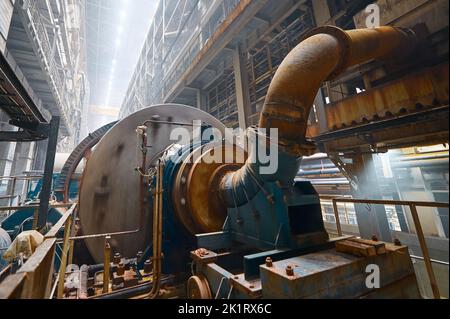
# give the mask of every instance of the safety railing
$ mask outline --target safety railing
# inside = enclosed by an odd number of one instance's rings
[[[32,209],[34,210],[33,219],[33,227],[31,228],[36,229],[37,227],[37,223],[39,211],[40,206],[37,204],[34,205],[10,206],[8,206],[0,207],[0,216],[2,215],[1,213],[6,211],[8,212],[8,216],[10,215],[12,211],[19,211]],[[74,204],[72,203],[67,203],[61,204],[63,203],[59,203],[57,204],[51,204],[50,203],[49,208],[67,208]]]
[[[23,194],[15,194],[17,182],[20,181],[25,181],[26,183],[25,188],[28,192],[30,182],[39,180],[44,176],[40,175],[31,175],[29,176],[0,176],[0,182],[6,180],[10,182],[12,184],[8,192],[0,197],[0,199],[8,199],[9,203],[9,206],[13,207],[13,203],[16,198],[20,199],[19,200],[19,205],[21,200],[23,196]],[[7,217],[11,214],[11,210],[9,210]],[[1,213],[0,216],[1,218]]]
[[[64,213],[58,221],[44,236],[44,241],[36,250],[33,254],[16,273],[8,276],[0,285],[0,299],[9,299],[14,298],[53,299],[56,292],[56,298],[60,299],[64,297],[64,283],[67,269],[67,265],[73,265],[74,245],[75,241],[80,240],[98,238],[104,238],[104,259],[103,294],[109,293],[110,270],[111,256],[111,247],[110,242],[113,237],[123,236],[137,233],[141,231],[142,224],[135,230],[77,236],[75,235],[76,231],[75,222],[77,215],[77,203],[71,203],[69,204],[59,204],[49,205],[53,208],[62,207],[71,207],[68,211]],[[60,266],[55,280],[53,280],[55,258],[57,245],[61,245],[60,262]],[[32,208],[38,211],[39,205],[26,205],[28,206],[6,207],[0,207],[0,211],[5,210],[15,210],[28,209]],[[64,228],[62,239],[60,237],[60,230]]]
[[[52,299],[57,285],[58,289],[58,297],[62,296],[64,291],[64,281],[66,266],[72,263],[73,253],[73,246],[70,241],[70,237],[75,231],[74,223],[76,211],[76,203],[64,204],[49,205],[54,208],[71,207],[45,235],[43,243],[38,246],[36,250],[19,270],[14,274],[8,276],[0,285],[0,299],[10,299],[14,298],[25,299],[29,298],[38,299]],[[60,231],[64,227],[63,243],[61,253],[59,274],[52,287],[54,262],[58,243],[57,237]],[[33,206],[13,207],[11,209],[21,209],[30,208],[39,209],[38,205]],[[0,209],[6,209],[6,207]]]
[[[53,276],[54,259],[56,250],[56,236],[62,226],[74,212],[76,204],[70,204],[71,207],[44,237],[43,243],[38,246],[36,250],[16,273],[8,276],[0,285],[0,299],[42,299],[49,298],[51,294],[51,287]],[[22,209],[29,208],[29,206],[24,206],[20,207],[13,207],[13,209]],[[69,204],[52,205],[67,208]],[[36,205],[32,208],[38,209],[40,207]]]
[[[430,202],[410,201],[382,200],[356,199],[344,197],[340,198],[331,198],[333,204],[333,208],[335,216],[337,232],[339,236],[343,235],[342,229],[339,216],[338,203],[368,204],[369,205],[392,205],[405,206],[409,207],[422,253],[427,273],[430,283],[434,298],[440,299],[440,294],[432,264],[433,260],[431,259],[429,251],[418,213],[417,207],[449,208],[449,203]]]
[[[122,236],[138,233],[141,228],[129,231],[114,232],[101,234],[96,234],[80,236],[75,236],[75,232],[74,223],[76,210],[74,206],[73,209],[69,210],[47,234],[46,237],[54,237],[63,226],[64,228],[64,233],[62,242],[58,240],[55,244],[62,244],[59,272],[53,286],[51,295],[48,297],[52,298],[55,291],[57,299],[62,299],[64,296],[64,280],[66,273],[67,265],[71,265],[72,263],[74,251],[74,242],[80,240],[98,238],[104,238],[104,263],[105,267],[103,279],[103,293],[109,293],[109,267],[111,260],[111,247],[110,243],[112,238]]]

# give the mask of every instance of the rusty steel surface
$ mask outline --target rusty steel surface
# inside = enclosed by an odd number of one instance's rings
[[[389,27],[345,31],[339,28],[331,26],[326,26],[312,30],[300,44],[290,52],[278,69],[269,88],[260,119],[259,126],[263,128],[279,128],[280,144],[290,145],[291,151],[302,154],[309,114],[318,90],[324,81],[338,76],[348,68],[375,59],[389,59],[408,56],[416,44],[416,37],[412,31]]]
[[[417,207],[427,207],[450,208],[448,203],[431,202],[409,201],[381,200],[353,199],[347,198],[332,198],[335,217],[338,213],[337,202],[367,204],[390,205],[400,205],[409,207],[413,218],[414,224],[424,259],[430,283],[433,293],[434,299],[440,299],[440,294],[438,286],[432,266],[432,262],[417,211]],[[401,242],[397,239],[395,239],[394,246],[388,244],[381,250],[381,254],[387,251],[397,251],[397,249],[407,249],[407,247],[401,245]],[[378,254],[380,251],[380,245],[375,235],[373,240],[375,241],[359,240],[360,243],[371,245],[376,247]],[[338,227],[338,232],[341,236],[340,222],[338,216],[335,223]],[[338,248],[338,242],[335,247]]]
[[[209,124],[223,132],[225,128],[222,123],[207,113],[194,108],[180,105],[169,104],[150,107],[131,115],[114,126],[102,139],[97,145],[88,162],[84,172],[84,178],[80,192],[79,213],[83,235],[91,235],[100,233],[119,232],[133,230],[139,228],[141,217],[139,211],[139,174],[135,169],[140,166],[142,154],[138,148],[138,141],[136,128],[156,116],[162,121],[191,123],[195,120],[199,120]],[[112,250],[121,252],[125,256],[133,256],[150,244],[151,235],[151,210],[149,206],[144,220],[147,221],[139,232],[122,237],[112,238],[111,243]],[[148,149],[147,158],[150,165],[172,144],[177,141],[170,141],[170,132],[178,125],[159,124],[149,125],[148,134],[148,145],[152,147]],[[86,239],[86,244],[96,262],[102,262],[104,241],[100,238]],[[183,127],[191,132],[192,127]]]
[[[213,143],[196,149],[184,162],[179,170],[174,187],[172,196],[175,209],[175,214],[192,234],[217,232],[221,230],[225,221],[227,214],[226,208],[221,202],[219,185],[224,175],[237,170],[244,164],[230,163],[226,163],[226,157],[233,153],[233,160],[237,151],[237,146],[223,143]],[[216,156],[217,158],[214,163],[207,163]],[[242,149],[241,151],[244,155],[246,160],[246,155]]]
[[[333,249],[305,255],[276,262],[270,268],[265,265],[260,266],[263,294],[263,298],[360,298],[374,291],[366,286],[365,281],[367,276],[365,272],[367,265],[375,264],[385,271],[380,279],[381,288],[377,294],[377,298],[420,298],[420,295],[411,260],[407,248],[403,246],[393,248],[386,242],[387,254],[368,257],[358,257],[345,253],[340,253]],[[405,286],[402,280],[407,277],[411,278]],[[384,288],[392,286],[396,288],[388,291]]]
[[[212,299],[212,294],[207,280],[204,276],[200,275],[196,276],[193,276],[189,278],[187,285],[187,290],[188,298],[191,299]]]
[[[319,135],[320,134],[320,130],[319,125],[318,123],[312,123],[308,125],[306,135],[307,138],[311,138]]]
[[[19,77],[16,70],[17,66],[14,61],[11,54],[9,53],[0,52],[0,100],[1,110],[7,113],[11,119],[17,120],[28,123],[35,123],[33,122],[44,123],[49,122],[50,118],[45,112],[41,104],[42,103],[37,103],[38,99],[34,94],[30,94],[29,85],[24,81],[25,79],[23,75]],[[39,140],[45,138],[44,136],[36,136],[35,140]]]
[[[371,89],[357,95],[326,106],[326,113],[328,128],[330,131],[378,120],[385,118],[389,118],[409,112],[419,112],[423,109],[429,109],[438,106],[448,105],[449,101],[449,73],[448,64],[443,64],[435,67],[429,68],[376,88]]]
[[[246,184],[254,189],[261,188],[257,184],[265,179],[273,178],[286,185],[292,182],[299,168],[298,161],[300,157],[311,155],[316,151],[316,146],[306,140],[308,121],[312,107],[318,91],[324,81],[332,79],[338,76],[348,68],[374,59],[387,60],[409,56],[417,45],[418,39],[413,31],[391,27],[383,27],[371,29],[362,29],[346,31],[333,26],[318,27],[306,35],[304,40],[289,53],[278,68],[270,85],[259,120],[259,129],[278,129],[278,145],[282,150],[278,153],[281,168],[269,177],[259,175],[253,178],[255,174],[252,163],[248,163],[237,171],[226,175],[221,186],[222,196],[229,206],[234,201],[240,204],[246,203],[244,199],[235,200],[235,193],[239,194],[246,188]]]
[[[419,112],[409,113],[391,118],[326,133],[313,138],[323,151],[328,153],[339,152],[372,152],[376,149],[385,151],[389,149],[434,145],[448,142],[449,136],[449,106],[437,107],[439,108],[426,109]]]
[[[344,63],[331,75],[334,78],[350,67],[364,63],[373,59],[394,60],[408,57],[414,50],[419,42],[419,38],[413,30],[388,26],[383,26],[376,28],[370,28],[350,30],[345,32],[348,38],[348,44],[344,44]],[[321,32],[320,28],[315,32]],[[326,29],[331,27],[322,27]]]
[[[246,280],[244,274],[239,274],[230,278],[232,287],[252,299],[256,299],[261,298],[262,294],[262,289],[261,280],[259,279],[250,280],[250,281]]]
[[[259,121],[259,126],[263,128],[278,128],[280,143],[288,144],[293,142],[298,143],[305,137],[307,128],[307,120],[317,92],[321,84],[337,66],[341,57],[339,47],[339,42],[335,37],[325,34],[319,34],[311,37],[305,40],[298,46],[290,52],[278,69],[271,83]]]

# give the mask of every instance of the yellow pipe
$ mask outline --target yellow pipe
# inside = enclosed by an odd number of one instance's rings
[[[111,247],[109,241],[111,238],[106,236],[105,240],[104,255],[104,262],[103,283],[103,292],[104,294],[109,293],[110,276],[110,272],[111,252]]]
[[[64,237],[62,249],[61,260],[59,272],[59,278],[57,294],[57,299],[61,299],[64,297],[65,279],[66,270],[67,264],[67,258],[68,250],[70,249],[70,245],[69,241],[71,226],[72,228],[73,217],[71,214],[64,225]]]
[[[146,296],[147,299],[153,299],[158,298],[160,293],[160,289],[162,266],[162,227],[163,219],[162,221],[163,209],[163,183],[164,167],[161,161],[159,161],[158,166],[155,191],[154,196],[153,230],[153,259],[152,282],[152,290]]]

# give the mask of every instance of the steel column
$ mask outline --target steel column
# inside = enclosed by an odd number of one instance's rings
[[[321,134],[327,132],[328,128],[328,123],[326,115],[325,105],[325,101],[322,89],[319,89],[319,90],[315,99],[314,103],[316,111],[317,119],[318,119],[319,131]]]
[[[42,190],[40,194],[40,206],[37,226],[39,230],[46,226],[49,203],[49,199],[51,190],[56,149],[58,141],[58,136],[60,120],[59,116],[54,116],[50,122],[50,126],[48,142],[46,158],[44,172]]]
[[[244,130],[249,126],[249,116],[251,115],[249,89],[249,84],[247,71],[246,64],[246,60],[241,45],[238,45],[234,53],[233,62],[234,71],[235,75],[236,99],[237,106],[238,110],[238,114],[239,124],[240,128]]]
[[[384,206],[373,206],[361,204],[355,204],[355,210],[361,236],[366,238],[370,238],[375,235],[382,240],[388,242],[392,242],[392,237],[387,216],[386,211]],[[355,198],[367,198],[382,199],[382,195],[377,174],[375,168],[374,158],[372,154],[359,154],[352,158],[353,160],[353,172],[357,177],[358,185],[358,189],[351,189]]]

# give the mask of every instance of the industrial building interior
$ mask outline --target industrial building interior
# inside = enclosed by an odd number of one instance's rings
[[[0,0],[0,299],[423,299],[449,299],[449,0]]]

